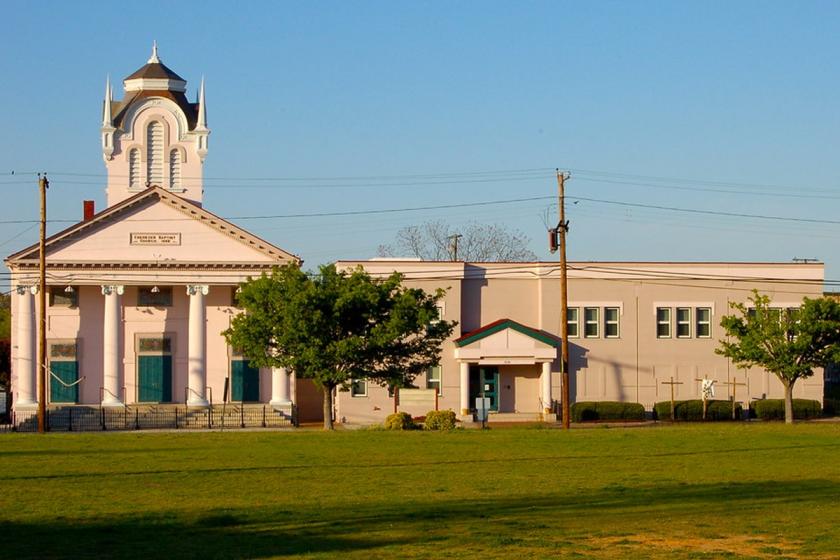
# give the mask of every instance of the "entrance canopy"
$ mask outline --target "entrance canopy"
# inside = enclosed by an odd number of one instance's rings
[[[468,333],[455,340],[455,358],[460,361],[488,365],[523,365],[554,361],[557,357],[557,348],[560,343],[559,339],[548,333],[528,327],[510,319],[500,319]]]

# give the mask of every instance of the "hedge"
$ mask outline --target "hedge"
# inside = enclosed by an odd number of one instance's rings
[[[784,420],[785,416],[785,407],[783,399],[763,399],[752,402],[752,408],[756,417],[763,420]],[[821,416],[821,407],[819,401],[815,400],[801,399],[793,399],[793,411],[795,419],[804,419],[815,418]]]
[[[576,402],[571,405],[571,420],[574,422],[605,420],[620,420],[624,421],[641,420],[645,420],[645,411],[643,405],[638,403],[607,401],[595,401],[591,402]]]
[[[675,419],[682,421],[703,421],[703,401],[699,399],[691,400],[674,401],[674,407]],[[706,420],[732,420],[732,402],[728,400],[709,400],[707,403],[707,409]],[[671,401],[656,402],[654,409],[655,417],[661,420],[671,420]],[[736,403],[735,418],[740,420],[742,416],[742,405]]]
[[[416,426],[411,416],[405,412],[398,412],[400,413],[391,414],[385,419],[384,427],[389,430],[408,430],[415,429]]]
[[[441,430],[446,431],[454,429],[456,424],[456,416],[454,411],[448,410],[433,411],[428,412],[425,417],[424,426],[425,430]]]

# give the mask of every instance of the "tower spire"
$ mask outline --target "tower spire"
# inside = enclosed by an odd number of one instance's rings
[[[107,74],[106,79],[105,92],[103,114],[103,127],[108,127],[112,126],[112,115],[111,108],[112,94],[112,90],[110,82],[110,76]]]
[[[149,63],[160,63],[160,60],[158,56],[158,50],[156,40],[153,40],[152,53],[150,59],[146,62]]]
[[[200,129],[206,129],[206,120],[205,97],[205,81],[203,75],[202,77],[199,90],[198,101],[199,106],[198,109],[197,122],[196,126]]]

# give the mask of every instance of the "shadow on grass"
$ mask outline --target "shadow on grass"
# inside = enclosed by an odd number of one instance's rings
[[[499,464],[546,462],[554,462],[568,460],[613,458],[613,454],[569,454],[565,455],[545,455],[521,457],[477,458],[413,461],[408,462],[388,461],[381,463],[365,463],[299,464],[256,466],[243,466],[195,468],[187,467],[180,469],[153,469],[126,471],[80,472],[40,474],[8,475],[3,478],[7,481],[20,480],[35,480],[125,477],[190,474],[205,474],[261,472],[304,470],[308,471],[314,469],[337,470],[388,469],[467,464]],[[636,454],[622,453],[624,459],[636,458],[687,457],[697,456],[738,454],[773,451],[793,451],[822,448],[840,448],[840,442],[826,444],[800,444],[722,449],[652,452],[645,452]],[[20,454],[66,455],[73,452],[51,451],[24,452]],[[108,450],[108,454],[120,453],[119,450]],[[137,454],[137,450],[124,453]]]
[[[476,545],[490,546],[505,539],[557,537],[564,521],[591,515],[593,531],[601,532],[610,527],[620,530],[631,520],[639,527],[649,513],[652,525],[661,514],[695,522],[701,517],[714,523],[722,514],[736,511],[797,516],[817,505],[832,507],[840,497],[837,484],[829,479],[718,484],[671,484],[640,488],[609,486],[597,491],[509,496],[468,501],[447,499],[444,494],[418,502],[401,502],[398,496],[384,504],[323,505],[307,503],[292,511],[269,507],[199,513],[172,512],[160,515],[129,515],[108,519],[47,519],[37,522],[0,522],[5,558],[177,557],[182,558],[244,558],[315,554],[331,556],[362,551],[372,556],[400,556],[400,546],[441,545],[439,541],[452,539],[447,545],[466,552]],[[547,519],[554,519],[554,528],[541,522]],[[737,529],[728,521],[727,530]]]

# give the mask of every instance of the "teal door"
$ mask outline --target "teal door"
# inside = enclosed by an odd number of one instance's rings
[[[52,373],[50,376],[50,401],[54,403],[77,403],[79,395],[78,384],[74,384],[78,379],[78,363],[75,361],[52,361],[49,366]]]
[[[483,396],[489,399],[489,410],[494,411],[498,411],[499,401],[498,397],[499,377],[498,368],[493,366],[487,367],[470,367],[470,404],[474,407],[475,399],[480,397],[483,389]]]
[[[172,357],[168,355],[139,355],[138,360],[138,402],[172,402]]]
[[[251,366],[249,361],[243,359],[241,360],[232,360],[231,365],[231,400],[245,402],[258,402],[260,390],[259,383],[259,369]]]

